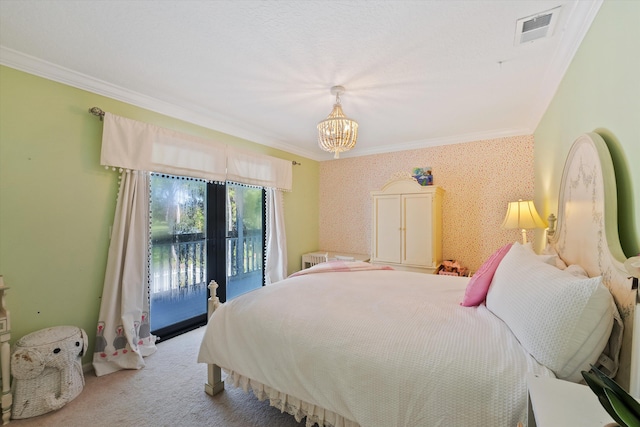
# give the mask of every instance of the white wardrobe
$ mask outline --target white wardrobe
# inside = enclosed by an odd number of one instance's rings
[[[396,269],[432,273],[436,270],[442,260],[442,201],[445,193],[442,188],[434,186],[422,186],[409,175],[397,174],[385,184],[381,190],[371,192],[372,198],[372,249],[371,262],[390,265]]]

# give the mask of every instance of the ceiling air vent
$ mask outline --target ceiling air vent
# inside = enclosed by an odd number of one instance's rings
[[[516,24],[516,30],[515,45],[523,44],[545,38],[549,38],[553,35],[555,26],[558,20],[560,10],[560,6],[548,11],[524,18],[518,20]]]

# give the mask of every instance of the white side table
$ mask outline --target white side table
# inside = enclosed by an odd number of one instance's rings
[[[602,427],[614,421],[601,405],[597,397],[588,386],[552,378],[529,375],[527,379],[528,383],[529,406],[528,427],[552,427],[565,426]]]

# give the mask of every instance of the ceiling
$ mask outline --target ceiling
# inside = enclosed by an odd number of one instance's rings
[[[341,156],[347,157],[533,133],[572,58],[603,0],[436,0],[414,1],[329,0],[319,1],[173,1],[72,1],[0,0],[0,64],[12,67],[236,136],[320,161],[333,158],[318,147],[316,124],[330,113],[335,99],[329,89],[336,84],[347,88],[341,102],[346,115],[360,122],[357,148]],[[561,6],[553,36],[523,44],[515,44],[517,20]]]

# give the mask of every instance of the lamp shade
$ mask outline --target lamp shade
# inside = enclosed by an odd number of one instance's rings
[[[509,202],[506,215],[502,225],[503,228],[510,229],[522,229],[543,228],[547,225],[538,214],[533,201],[524,201],[520,200],[516,202]]]
[[[506,215],[502,225],[503,228],[510,229],[522,229],[523,243],[526,243],[526,229],[538,228],[542,228],[546,227],[546,223],[542,219],[537,212],[533,201],[524,201],[520,199],[518,202],[509,202]]]

